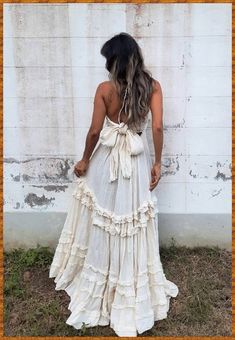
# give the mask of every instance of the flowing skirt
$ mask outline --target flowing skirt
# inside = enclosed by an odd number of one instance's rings
[[[176,297],[178,293],[178,288],[176,284],[166,279],[159,254],[158,217],[157,197],[154,191],[150,192],[149,187],[151,175],[151,160],[145,131],[141,134],[144,144],[144,152],[132,157],[132,175],[130,179],[123,177],[119,167],[118,179],[112,183],[108,182],[110,167],[109,160],[110,148],[99,143],[92,155],[86,175],[75,179],[71,201],[67,215],[50,268],[49,277],[55,277],[56,290],[65,290],[70,297],[68,309],[72,312],[66,322],[78,330],[84,325],[88,327],[110,325],[118,336],[136,336],[151,328],[156,320],[161,320],[167,317],[169,306],[170,297]]]

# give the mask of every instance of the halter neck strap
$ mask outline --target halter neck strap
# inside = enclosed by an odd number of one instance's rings
[[[118,114],[118,123],[120,124],[121,123],[120,120],[120,115],[122,110],[124,106],[125,100],[127,93],[127,88],[126,88],[124,97],[122,106]]]

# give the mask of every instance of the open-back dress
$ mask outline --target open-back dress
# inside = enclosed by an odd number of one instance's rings
[[[178,296],[178,288],[176,284],[166,279],[160,257],[159,248],[158,223],[158,206],[155,192],[149,190],[152,164],[146,131],[148,120],[148,115],[137,131],[129,128],[124,122],[120,122],[120,116],[124,103],[118,114],[118,123],[114,122],[107,116],[97,144],[90,159],[89,166],[86,174],[75,179],[72,197],[65,222],[61,232],[50,268],[49,277],[55,277],[56,290],[65,290],[70,297],[68,309],[72,312],[65,323],[76,328],[110,325],[118,336],[135,336],[151,328],[156,320],[161,320],[167,317],[170,298]]]

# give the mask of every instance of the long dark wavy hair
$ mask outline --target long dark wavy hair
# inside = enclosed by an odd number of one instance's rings
[[[153,92],[154,80],[151,73],[145,66],[141,49],[135,40],[129,33],[121,32],[104,43],[100,51],[101,55],[106,58],[106,68],[109,72],[109,79],[115,83],[120,99],[121,100],[125,99],[123,111],[126,116],[126,122],[128,126],[137,126],[145,117],[149,110],[150,100],[152,92]],[[125,98],[124,97],[125,91],[127,91]]]

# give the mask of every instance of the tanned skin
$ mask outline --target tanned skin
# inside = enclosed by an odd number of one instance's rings
[[[115,96],[115,89],[114,84],[110,81],[104,81],[98,85],[95,93],[92,119],[91,124],[86,137],[85,146],[82,158],[74,167],[74,174],[79,177],[85,175],[89,165],[89,161],[93,151],[99,139],[99,136],[103,126],[106,114],[112,120],[116,122],[117,118],[115,119],[112,111],[118,112],[120,108],[120,103],[118,103],[117,94]],[[149,190],[152,191],[157,185],[161,176],[161,159],[163,143],[163,99],[162,90],[159,82],[155,80],[154,89],[150,102],[150,108],[152,116],[152,132],[155,154],[155,160],[151,170],[151,180],[149,186]]]

